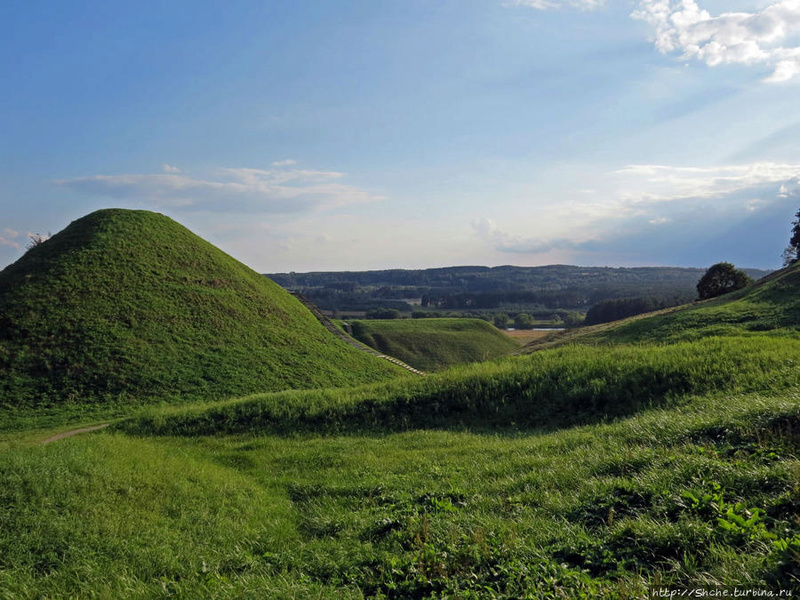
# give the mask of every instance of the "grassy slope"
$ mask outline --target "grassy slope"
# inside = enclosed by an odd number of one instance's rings
[[[373,320],[352,322],[354,337],[375,349],[425,371],[434,371],[460,364],[498,358],[518,349],[518,345],[486,321],[475,319],[403,319],[399,320]]]
[[[793,279],[777,279],[760,293],[742,292],[740,305],[719,300],[659,318],[659,327],[691,339],[664,344],[647,331],[605,334],[636,344],[570,347],[461,368],[430,376],[344,390],[299,390],[184,408],[155,409],[108,431],[41,448],[10,444],[0,461],[0,586],[9,597],[67,596],[150,597],[171,592],[185,597],[584,598],[643,598],[646,585],[761,585],[774,589],[800,589],[800,338],[791,326]],[[733,315],[747,314],[759,297],[762,311],[735,322]],[[697,329],[725,334],[695,339]],[[770,322],[781,329],[757,331]]]
[[[526,353],[575,343],[586,344],[671,343],[696,340],[709,336],[749,336],[767,334],[782,336],[795,336],[800,328],[800,264],[775,272],[749,287],[718,298],[646,314],[615,322],[565,331],[527,345],[521,352]]]
[[[95,212],[77,221],[0,273],[0,395],[6,407],[130,400],[141,401],[170,398],[220,397],[257,391],[353,384],[391,377],[397,371],[389,364],[358,352],[333,337],[288,293],[165,216],[143,211],[107,210]]]

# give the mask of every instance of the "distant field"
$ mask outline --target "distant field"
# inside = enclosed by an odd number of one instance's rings
[[[432,318],[428,319],[402,319],[350,321],[355,338],[373,348],[388,355],[393,356],[423,371],[434,371],[460,364],[492,359],[504,356],[518,349],[520,344],[514,341],[490,324],[478,319]]]
[[[505,330],[503,333],[517,342],[523,345],[535,340],[539,340],[558,331],[559,330],[536,330],[533,329],[529,330]]]

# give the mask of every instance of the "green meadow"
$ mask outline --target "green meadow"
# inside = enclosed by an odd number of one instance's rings
[[[645,598],[649,587],[734,585],[778,592],[800,590],[800,348],[797,267],[729,296],[619,323],[566,332],[533,352],[450,367],[421,377],[408,375],[378,358],[339,346],[304,315],[304,308],[280,291],[258,296],[259,311],[278,320],[241,326],[260,328],[252,346],[237,346],[236,353],[263,352],[252,360],[277,360],[277,343],[265,355],[256,341],[292,335],[281,324],[291,323],[300,338],[314,334],[316,343],[290,342],[280,347],[292,358],[280,379],[253,374],[209,368],[216,376],[197,386],[197,361],[214,333],[199,319],[200,331],[181,337],[188,324],[180,318],[147,372],[184,351],[186,366],[161,393],[155,374],[145,381],[96,369],[124,369],[126,361],[87,363],[81,373],[36,371],[17,354],[21,346],[56,357],[58,344],[46,344],[55,319],[7,299],[35,296],[24,284],[0,287],[7,317],[1,357],[4,380],[0,444],[0,598]],[[43,445],[42,441],[57,431],[105,421],[110,427]],[[114,382],[114,396],[69,394],[106,377]],[[206,285],[186,282],[191,292],[221,301]],[[87,326],[63,311],[59,313],[77,335]],[[87,346],[76,343],[63,351],[81,357]],[[48,242],[37,248],[59,264]],[[159,292],[156,279],[139,295]],[[17,265],[14,281],[25,281],[25,272]],[[76,279],[76,299],[87,295]],[[237,306],[240,291],[226,292]],[[132,263],[130,273],[148,271]]]

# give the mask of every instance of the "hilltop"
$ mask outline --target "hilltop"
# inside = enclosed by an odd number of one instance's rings
[[[109,401],[141,401],[222,397],[283,389],[349,385],[389,378],[397,373],[394,366],[352,348],[330,334],[303,306],[286,291],[165,216],[151,212],[115,209],[98,211],[77,220],[0,272],[0,395],[6,408]]]

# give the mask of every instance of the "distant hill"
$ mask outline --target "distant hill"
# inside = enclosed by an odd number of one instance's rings
[[[761,334],[771,332],[775,335],[786,335],[800,330],[800,263],[772,273],[746,288],[716,298],[601,325],[579,329],[529,344],[525,349],[533,350],[569,342],[594,343],[632,343],[649,342],[662,344],[697,340],[709,336],[746,335]]]
[[[351,321],[353,337],[379,351],[397,358],[419,369],[426,371],[440,370],[454,365],[493,359],[510,353],[519,349],[519,345],[492,325],[479,319],[407,319]]]
[[[12,407],[107,401],[139,401],[197,397],[210,398],[264,391],[353,384],[389,378],[398,371],[391,364],[358,351],[335,338],[292,295],[167,217],[151,212],[113,209],[95,212],[78,220],[0,272],[0,406]]]
[[[374,308],[463,310],[496,312],[518,310],[533,313],[540,311],[542,319],[559,310],[585,310],[599,302],[612,299],[640,297],[652,298],[659,305],[669,306],[688,302],[696,297],[696,284],[706,270],[699,268],[657,267],[622,268],[552,265],[540,267],[453,267],[418,270],[401,270],[294,273],[281,273],[267,275],[285,288],[300,290],[322,308],[330,310],[369,310]],[[754,278],[764,277],[769,271],[745,269]]]

